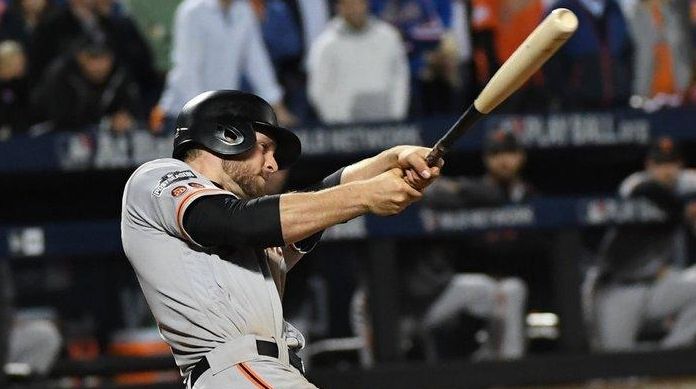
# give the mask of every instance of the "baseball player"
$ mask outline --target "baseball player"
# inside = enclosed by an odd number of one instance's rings
[[[124,250],[132,265],[163,337],[170,346],[187,388],[314,388],[303,375],[303,366],[295,352],[304,345],[303,336],[284,319],[281,302],[286,274],[318,241],[324,229],[364,214],[395,215],[422,196],[421,191],[439,175],[440,166],[429,168],[424,159],[430,149],[414,146],[399,146],[339,170],[308,191],[278,195],[264,195],[265,181],[276,171],[289,168],[298,158],[301,150],[300,141],[292,132],[278,126],[272,107],[258,96],[237,91],[223,90],[202,93],[188,102],[178,116],[173,157],[145,163],[135,171],[126,184],[123,197],[121,230]]]
[[[655,224],[619,226],[609,231],[603,243],[597,274],[591,274],[587,281],[585,295],[592,321],[591,327],[594,331],[594,346],[602,350],[629,350],[635,347],[639,331],[648,322],[670,322],[667,335],[661,340],[660,347],[665,348],[683,347],[692,344],[696,338],[696,266],[685,268],[682,245],[686,224],[693,230],[696,219],[695,203],[687,201],[696,194],[696,171],[683,169],[680,153],[670,138],[661,138],[651,147],[646,160],[646,170],[629,176],[620,186],[619,193],[622,198],[646,198],[663,210],[668,217],[665,223]]]

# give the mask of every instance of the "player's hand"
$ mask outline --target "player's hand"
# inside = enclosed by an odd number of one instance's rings
[[[422,198],[422,193],[408,184],[404,178],[404,172],[399,168],[395,168],[368,180],[362,181],[362,191],[365,198],[365,202],[370,212],[382,216],[386,216],[398,214],[412,203]]]
[[[440,175],[441,169],[444,164],[444,159],[439,159],[436,166],[430,167],[425,160],[431,150],[430,148],[415,146],[400,146],[396,149],[397,153],[397,164],[405,173],[404,179],[412,187],[421,191],[433,182]]]

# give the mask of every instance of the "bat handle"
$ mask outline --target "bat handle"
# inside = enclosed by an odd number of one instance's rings
[[[446,151],[445,147],[443,146],[438,142],[431,150],[429,154],[427,155],[426,160],[427,163],[429,167],[431,167],[436,166],[439,159],[443,157]]]

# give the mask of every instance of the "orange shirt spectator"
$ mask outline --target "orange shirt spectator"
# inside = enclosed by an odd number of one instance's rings
[[[499,25],[496,36],[496,49],[498,57],[501,62],[509,58],[516,49],[533,30],[537,27],[543,16],[544,8],[542,0],[498,0],[500,4],[498,8],[499,13]]]

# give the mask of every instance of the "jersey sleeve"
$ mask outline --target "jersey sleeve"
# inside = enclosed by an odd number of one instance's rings
[[[127,184],[124,199],[124,206],[131,221],[162,231],[200,246],[188,235],[183,227],[183,218],[188,206],[201,197],[215,195],[235,195],[217,187],[210,181],[193,170],[183,162],[171,159],[172,162],[155,164],[151,166],[145,165],[136,171]]]

